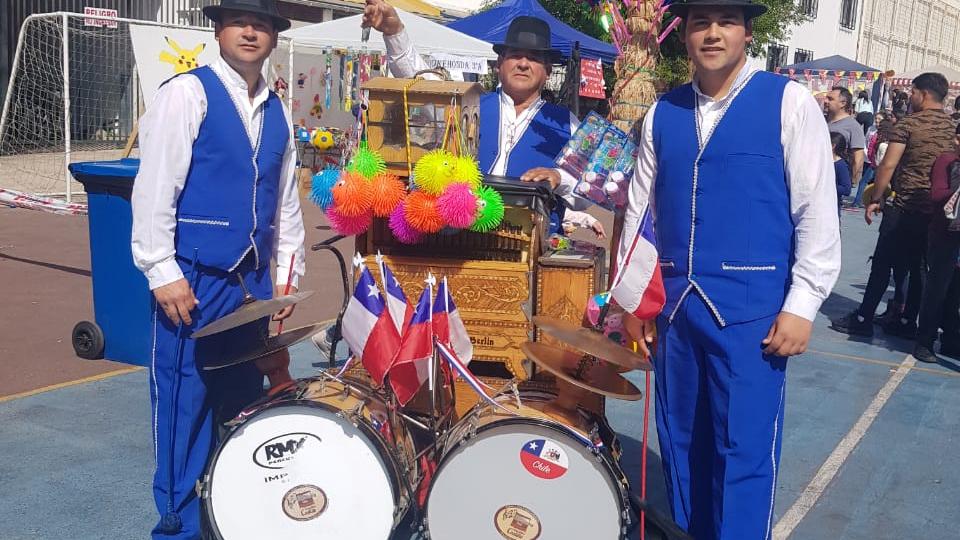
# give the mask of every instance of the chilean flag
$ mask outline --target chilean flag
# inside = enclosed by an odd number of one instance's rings
[[[520,453],[521,463],[528,472],[537,477],[545,479],[555,479],[564,475],[569,467],[568,458],[563,448],[553,441],[544,439],[535,439],[527,442],[522,448]]]
[[[363,365],[378,384],[382,384],[387,371],[400,346],[400,336],[391,318],[379,289],[372,275],[366,266],[360,265],[360,276],[343,317],[342,333],[353,354],[359,357]]]
[[[386,294],[386,303],[392,319],[397,329],[398,334],[402,334],[404,329],[409,323],[413,314],[413,309],[403,291],[398,280],[383,260],[382,256],[377,254],[377,262],[379,266],[383,287]]]
[[[635,231],[625,254],[620,261],[617,274],[610,292],[617,304],[640,319],[647,320],[657,317],[665,303],[665,291],[659,264],[650,206],[648,204],[642,212]]]
[[[428,284],[421,295],[412,317],[403,334],[399,349],[389,370],[390,382],[401,405],[405,405],[416,393],[422,385],[430,376],[430,369],[433,352],[433,332],[431,316],[431,299],[432,287]]]
[[[469,364],[473,355],[473,346],[465,326],[449,290],[446,277],[439,284],[433,307],[433,323],[434,333],[438,342],[445,345],[453,352],[463,365]]]

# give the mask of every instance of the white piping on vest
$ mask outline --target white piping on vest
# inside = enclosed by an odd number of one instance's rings
[[[694,257],[696,226],[696,199],[699,181],[700,161],[717,127],[722,121],[727,111],[741,91],[753,77],[756,72],[752,72],[738,85],[730,91],[718,114],[717,120],[711,127],[705,138],[701,132],[701,118],[699,102],[699,97],[691,87],[694,97],[695,122],[698,145],[698,152],[694,162],[693,176],[691,196],[691,213],[690,234],[688,248],[688,270],[687,277],[689,281],[702,297],[722,328],[727,324],[713,303],[693,277],[694,269]],[[684,295],[689,291],[689,286]]]

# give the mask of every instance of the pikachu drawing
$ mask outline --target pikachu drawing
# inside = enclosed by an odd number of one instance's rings
[[[161,51],[159,57],[159,61],[173,65],[175,74],[179,74],[184,73],[199,66],[198,57],[205,47],[205,43],[200,44],[191,50],[187,50],[179,46],[177,42],[166,36],[164,38],[168,44],[175,52]]]

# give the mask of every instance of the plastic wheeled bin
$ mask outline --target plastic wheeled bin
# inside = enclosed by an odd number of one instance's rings
[[[68,165],[72,175],[83,185],[88,197],[89,238],[95,322],[81,321],[74,328],[71,341],[78,357],[90,359],[103,358],[120,362],[144,366],[150,364],[150,350],[152,299],[146,278],[134,265],[131,247],[132,211],[130,200],[134,180],[139,167],[139,159],[123,159],[114,161],[82,162]]]

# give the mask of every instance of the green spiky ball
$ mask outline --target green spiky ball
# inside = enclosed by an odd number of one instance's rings
[[[419,189],[430,195],[439,196],[454,179],[454,169],[457,158],[452,154],[443,150],[434,150],[422,156],[415,165],[414,172],[414,182]]]
[[[456,182],[466,182],[475,188],[481,185],[483,176],[478,163],[472,156],[463,155],[455,158],[453,177]]]
[[[499,226],[503,218],[505,209],[502,197],[497,191],[489,187],[480,185],[474,192],[478,198],[477,205],[477,219],[469,229],[478,232],[487,232]]]
[[[386,170],[385,161],[380,154],[369,149],[366,142],[362,140],[356,153],[348,162],[344,170],[361,174],[365,179],[370,179]]]

